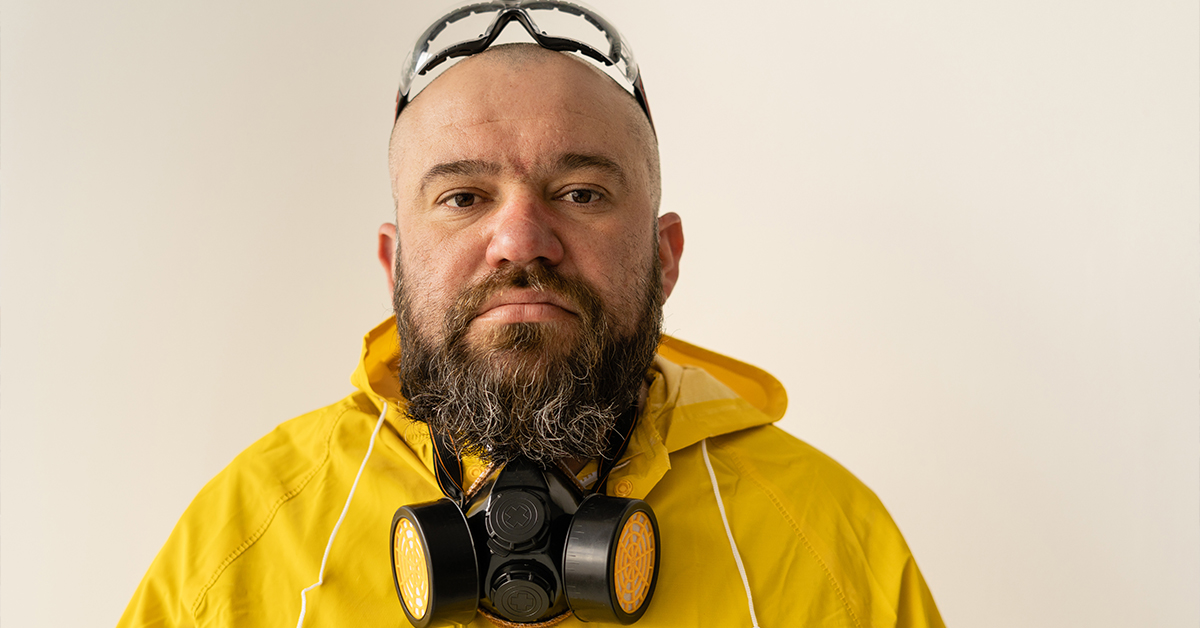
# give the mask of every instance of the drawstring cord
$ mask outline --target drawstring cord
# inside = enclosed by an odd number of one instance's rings
[[[749,583],[745,568],[731,531],[713,467],[707,449],[707,438],[701,442],[702,446],[702,451],[707,469],[710,478],[720,514],[736,565],[744,585],[752,624],[752,628],[759,628],[755,612]]]
[[[387,402],[383,400],[383,407],[373,432],[366,452],[339,517],[328,539],[321,562],[317,581],[301,591],[301,606],[299,618],[296,627],[302,628],[306,612],[306,593],[311,590],[323,584],[323,576],[332,545],[340,527],[347,513],[360,479],[373,450],[374,444],[384,422],[388,407]]]

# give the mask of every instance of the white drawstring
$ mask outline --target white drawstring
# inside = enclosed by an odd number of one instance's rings
[[[329,537],[321,563],[317,582],[307,587],[301,591],[301,606],[299,618],[297,624],[297,628],[302,628],[306,612],[306,593],[311,590],[323,584],[323,575],[331,548],[340,526],[345,518],[360,479],[373,450],[376,438],[382,427],[387,411],[387,402],[384,401],[382,410],[371,437],[367,450],[351,488],[341,513]]]
[[[754,608],[750,587],[744,565],[730,529],[714,470],[711,463],[707,449],[707,438],[702,443],[702,451],[721,517],[733,555],[734,559],[744,585],[752,624],[752,628],[759,628]]]

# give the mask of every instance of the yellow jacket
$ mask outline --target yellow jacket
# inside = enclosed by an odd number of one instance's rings
[[[765,628],[898,626],[916,628],[943,626],[932,597],[903,538],[877,497],[839,464],[772,425],[786,410],[786,394],[778,381],[756,367],[665,337],[653,367],[648,399],[623,461],[608,480],[608,494],[646,499],[658,517],[662,549],[657,590],[637,628],[677,626],[751,627],[748,599],[720,513],[700,443],[705,440],[733,538],[742,559],[759,625]],[[406,420],[394,366],[397,353],[394,324],[389,320],[366,334],[361,363],[351,379],[359,390],[338,403],[286,422],[247,449],[201,490],[148,570],[118,626],[291,627],[298,622],[302,590],[315,582],[330,533],[340,516],[386,400],[386,420],[330,550],[322,585],[307,593],[305,626],[407,626],[392,580],[389,550],[391,516],[398,506],[441,497],[432,470],[432,447],[425,427]],[[464,462],[466,479],[477,477],[480,465],[470,460]],[[571,617],[560,627],[588,626]],[[480,615],[469,626],[491,627]]]

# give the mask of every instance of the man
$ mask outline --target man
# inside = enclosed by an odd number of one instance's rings
[[[449,68],[405,107],[393,130],[389,154],[397,222],[380,228],[378,254],[394,294],[395,317],[368,333],[353,381],[359,391],[334,405],[287,422],[252,446],[201,491],[154,562],[121,620],[121,626],[406,626],[384,540],[395,508],[443,497],[441,445],[449,441],[462,464],[450,463],[466,485],[516,459],[568,470],[585,490],[644,500],[654,509],[661,538],[657,585],[638,626],[942,626],[932,598],[902,538],[876,496],[830,459],[769,424],[782,417],[787,401],[779,383],[761,370],[660,335],[661,306],[676,284],[684,239],[679,215],[659,213],[658,150],[646,108],[610,78],[576,56],[528,44],[490,48]],[[636,417],[620,460],[604,460],[623,416]],[[582,625],[568,612],[551,618],[562,626]],[[491,625],[482,612],[469,625]]]

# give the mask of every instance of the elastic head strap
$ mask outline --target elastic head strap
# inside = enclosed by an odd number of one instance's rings
[[[463,500],[464,492],[462,485],[462,473],[461,462],[452,442],[447,435],[437,433],[430,429],[430,435],[434,448],[435,477],[443,493],[452,499],[461,504]]]
[[[463,489],[461,461],[449,436],[429,430],[434,449],[435,476],[442,493],[461,504],[467,492]],[[609,432],[607,445],[599,465],[598,478],[593,492],[603,493],[609,476],[627,449],[636,422],[638,407],[634,405],[620,415],[617,422]]]
[[[629,407],[620,417],[609,434],[607,447],[599,466],[598,473],[598,480],[595,485],[594,492],[602,494],[605,490],[607,481],[610,475],[628,447],[636,422],[638,411],[637,403]]]

